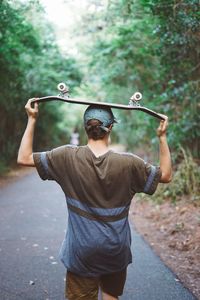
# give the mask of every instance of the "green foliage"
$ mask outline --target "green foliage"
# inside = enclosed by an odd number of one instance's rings
[[[87,48],[86,55],[91,58],[88,72],[90,75],[86,85],[88,91],[100,101],[110,101],[128,104],[130,98],[133,93],[139,90],[144,94],[144,99],[152,98],[152,87],[157,85],[159,73],[159,62],[158,58],[154,53],[154,48],[157,41],[153,35],[154,21],[152,16],[151,22],[148,22],[149,12],[144,12],[140,5],[135,2],[132,7],[133,12],[128,9],[125,2],[111,1],[103,15],[101,10],[101,27],[97,26],[99,19],[97,15],[97,20],[87,15],[87,17],[90,21],[90,28],[93,28],[92,32],[88,31],[89,38],[93,41],[87,44],[92,46]],[[147,115],[138,114],[134,112],[131,113],[118,111],[117,113],[121,123],[114,128],[120,142],[125,144],[130,149],[137,145],[138,147],[138,141],[142,143],[146,142],[147,130],[150,119]],[[148,102],[149,108],[152,105]],[[152,128],[150,131],[152,136]],[[153,134],[156,134],[154,129]]]
[[[44,17],[43,10],[37,1],[27,1],[25,5],[18,1],[13,2],[4,0],[0,4],[0,8],[1,12],[0,17],[0,85],[0,110],[1,130],[0,134],[1,156],[4,165],[17,157],[17,151],[25,127],[26,119],[24,106],[28,98],[43,96],[50,94],[55,94],[57,83],[61,81],[67,81],[72,89],[80,83],[81,77],[77,63],[73,58],[68,56],[63,57],[60,52],[56,44],[53,30]],[[35,150],[43,148],[47,145],[51,147],[60,143],[64,136],[65,132],[59,124],[63,117],[62,106],[54,103],[39,107],[41,117],[38,124]]]
[[[200,66],[199,62],[200,56],[199,30],[200,26],[199,1],[195,0],[191,1],[171,1],[157,0],[151,2],[149,5],[154,16],[158,18],[157,24],[154,31],[156,36],[160,39],[156,52],[160,59],[162,70],[160,81],[162,88],[161,94],[157,96],[159,100],[163,105],[165,113],[171,117],[172,123],[172,127],[169,133],[171,141],[176,148],[179,143],[186,143],[195,156],[200,156],[200,151],[199,134],[200,130],[199,99],[200,101],[199,90],[199,84]],[[146,6],[145,1],[143,5]]]
[[[88,12],[81,27],[86,38],[87,48],[83,44],[81,49],[85,52],[86,58],[90,57],[89,66],[85,80],[85,86],[91,94],[100,100],[108,99],[114,102],[127,103],[130,96],[137,90],[143,93],[143,105],[168,115],[170,123],[168,134],[171,147],[177,150],[179,143],[186,144],[196,157],[200,155],[200,138],[199,90],[200,54],[199,31],[200,25],[199,0],[176,1],[154,0],[149,1],[139,0],[108,1],[108,5],[100,9],[98,5],[95,14]],[[149,144],[154,142],[155,130],[151,130],[157,126],[153,119],[143,114],[139,115],[135,113],[130,114],[120,113],[121,125],[118,129],[119,140],[126,143],[129,148],[138,147],[138,143],[146,143],[149,139]]]
[[[9,168],[7,164],[2,160],[0,163],[0,176],[8,172],[9,170]]]

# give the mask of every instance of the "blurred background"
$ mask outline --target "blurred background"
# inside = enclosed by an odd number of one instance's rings
[[[142,105],[169,116],[168,140],[173,156],[175,174],[173,183],[162,191],[166,197],[175,197],[187,194],[192,196],[195,201],[199,199],[200,113],[199,89],[200,85],[200,19],[199,0],[174,1],[154,0],[149,1],[137,0],[104,0],[100,1],[90,0],[61,0],[57,1],[39,0],[2,0],[0,6],[0,123],[0,149],[1,153],[0,168],[1,175],[15,163],[20,141],[26,125],[25,102],[30,98],[57,94],[57,83],[66,82],[70,88],[70,96],[102,101],[108,101],[127,104],[133,92],[140,91],[143,95]],[[69,143],[71,134],[75,130],[79,132],[80,144],[84,144],[86,139],[83,128],[82,117],[84,107],[78,105],[62,104],[56,102],[40,105],[40,115],[36,132],[34,150],[42,150]],[[115,115],[120,119],[121,123],[115,126],[111,142],[123,145],[126,149],[138,153],[155,161],[158,157],[158,144],[156,136],[158,121],[141,112],[115,111]]]
[[[169,118],[168,140],[172,155],[174,177],[170,184],[159,186],[151,201],[144,194],[138,195],[130,212],[130,219],[134,218],[134,225],[164,261],[195,294],[200,298],[200,138],[200,0],[82,0],[0,0],[0,181],[8,171],[16,168],[16,157],[27,119],[24,107],[29,98],[58,94],[57,87],[58,82],[65,82],[70,88],[70,96],[94,100],[128,104],[130,96],[138,91],[143,94],[142,105],[161,113],[166,114]],[[35,134],[34,151],[47,150],[71,142],[73,132],[75,141],[79,137],[80,146],[86,142],[82,119],[84,106],[54,102],[39,105],[40,114]],[[157,120],[142,112],[115,110],[114,113],[121,122],[114,127],[112,142],[117,148],[133,152],[158,165],[158,140],[156,136]]]

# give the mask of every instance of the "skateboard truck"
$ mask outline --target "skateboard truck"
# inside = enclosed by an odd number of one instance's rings
[[[65,98],[69,98],[69,87],[64,83],[62,82],[57,85],[57,86],[58,91],[60,92],[58,96],[61,97]],[[142,106],[139,103],[139,102],[142,98],[142,94],[138,92],[137,92],[135,93],[131,96],[131,97],[129,101],[129,106]]]
[[[69,97],[69,87],[64,83],[62,82],[58,84],[57,87],[57,88],[60,92],[58,96],[60,97],[67,98]]]
[[[129,106],[138,106],[136,107],[141,106],[139,103],[139,102],[142,98],[142,94],[138,92],[137,92],[135,93],[134,93],[131,97],[129,101]]]

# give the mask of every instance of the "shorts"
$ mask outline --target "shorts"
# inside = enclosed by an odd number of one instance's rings
[[[114,297],[117,297],[123,294],[124,285],[125,285],[127,269],[125,269],[119,272],[102,275],[99,277],[83,277],[69,271],[67,271],[66,278],[66,286],[65,295],[67,299],[72,300],[98,300],[98,296],[99,288],[100,287],[102,291]]]

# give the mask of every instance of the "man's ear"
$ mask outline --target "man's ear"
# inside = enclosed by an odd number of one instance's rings
[[[111,131],[112,130],[113,124],[112,124],[108,127],[109,131]]]

